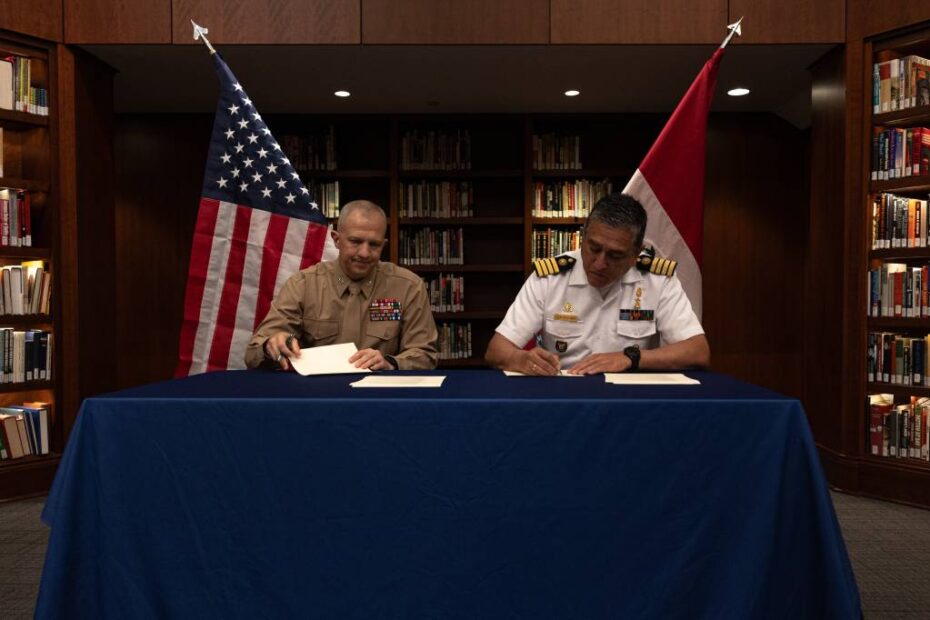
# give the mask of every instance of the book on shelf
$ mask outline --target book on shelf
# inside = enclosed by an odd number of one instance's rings
[[[930,129],[924,127],[896,128],[873,127],[870,179],[874,181],[889,180],[914,176],[930,176]]]
[[[24,445],[20,434],[20,430],[17,419],[18,415],[0,414],[0,432],[3,436],[3,442],[7,456],[6,458],[13,459],[17,459],[27,455],[28,443]]]
[[[400,183],[399,200],[399,213],[401,217],[412,218],[437,218],[470,217],[474,215],[474,196],[472,183],[468,181],[458,182],[446,181],[432,182],[427,180],[413,183]]]
[[[581,227],[571,229],[548,228],[544,229],[534,229],[532,234],[531,255],[532,260],[556,256],[579,248],[581,240]]]
[[[534,170],[577,170],[582,168],[580,153],[580,135],[563,135],[555,133],[532,135],[532,158]]]
[[[433,130],[423,131],[416,129],[404,133],[401,139],[401,159],[400,166],[402,170],[471,170],[471,138],[468,129],[460,129],[453,131],[437,131]]]
[[[930,64],[930,60],[916,55],[910,55],[900,58],[895,58],[873,64],[873,87],[872,91],[873,109],[874,114],[908,109],[921,105],[930,104],[930,90],[920,90],[927,87],[927,68]]]
[[[1,188],[0,193],[0,246],[19,247],[32,247],[31,222],[32,200],[30,191],[19,190],[10,188]]]
[[[462,228],[454,228],[435,229],[428,226],[411,230],[403,227],[399,232],[399,264],[404,265],[425,265],[448,264],[460,265],[464,263],[464,241]]]
[[[331,171],[337,169],[337,164],[335,146],[335,128],[331,125],[321,134],[295,135],[282,135],[279,140],[282,150],[287,153],[295,170],[301,174],[311,174],[318,171]]]
[[[443,322],[437,326],[439,335],[438,344],[439,352],[438,356],[440,360],[454,359],[467,359],[472,357],[472,326],[470,322],[462,323]]]
[[[928,443],[928,414],[930,414],[930,398],[919,396],[911,396],[906,403],[894,404],[892,394],[868,394],[867,424],[868,428],[869,454],[875,456],[930,461],[930,443]]]
[[[440,273],[436,276],[425,280],[430,299],[432,312],[464,312],[464,276],[457,276],[450,274]]]
[[[889,192],[873,195],[871,224],[872,232],[871,249],[904,248],[918,248],[930,246],[930,215],[927,200],[901,196]]]
[[[579,180],[547,182],[538,181],[534,183],[533,210],[531,214],[535,217],[576,217],[583,218],[588,216],[590,211],[599,199],[611,193],[613,189],[613,184],[608,178],[600,181],[593,181],[586,179]]]

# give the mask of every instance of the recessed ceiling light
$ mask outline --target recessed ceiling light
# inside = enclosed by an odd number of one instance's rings
[[[338,90],[334,92],[335,96],[343,98],[350,97],[351,93],[349,91],[343,90]]]
[[[568,90],[564,92],[564,95],[570,97],[574,97],[580,95],[580,91],[578,90]]]
[[[728,96],[738,97],[747,95],[751,92],[748,88],[739,87],[738,88],[734,88],[727,91]]]

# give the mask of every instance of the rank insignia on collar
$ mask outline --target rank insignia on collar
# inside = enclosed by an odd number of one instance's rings
[[[644,249],[637,259],[636,267],[641,271],[652,273],[669,277],[673,275],[677,267],[677,261],[656,256],[654,247],[650,247]]]
[[[538,277],[545,277],[569,271],[574,266],[577,261],[574,257],[567,255],[562,255],[558,257],[538,259],[533,261],[534,270]]]

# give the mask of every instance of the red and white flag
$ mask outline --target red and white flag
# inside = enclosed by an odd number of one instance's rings
[[[702,311],[702,285],[701,274],[703,227],[703,208],[706,128],[708,115],[715,88],[718,68],[725,49],[722,45],[706,63],[688,90],[624,190],[643,205],[647,213],[646,245],[653,245],[658,255],[678,261],[677,274],[699,319]]]
[[[192,246],[179,349],[179,362],[174,376],[184,376],[217,370],[244,368],[244,350],[257,324],[264,318],[277,291],[290,275],[317,262],[334,258],[337,253],[328,232],[327,221],[245,92],[217,52],[212,55],[221,86]]]

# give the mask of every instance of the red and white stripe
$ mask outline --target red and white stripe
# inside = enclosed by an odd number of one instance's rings
[[[271,301],[286,279],[299,270],[323,260],[335,259],[336,251],[326,226],[232,203],[202,197],[195,230],[185,301],[178,365],[175,376],[183,376],[216,370],[243,368],[245,348],[255,328],[268,311]]]
[[[658,255],[678,261],[677,275],[698,317],[702,315],[702,278],[701,273],[703,230],[703,204],[706,132],[707,119],[715,89],[717,72],[725,48],[720,47],[706,63],[691,85],[641,164],[623,191],[639,200],[647,212],[646,244],[655,246]]]

